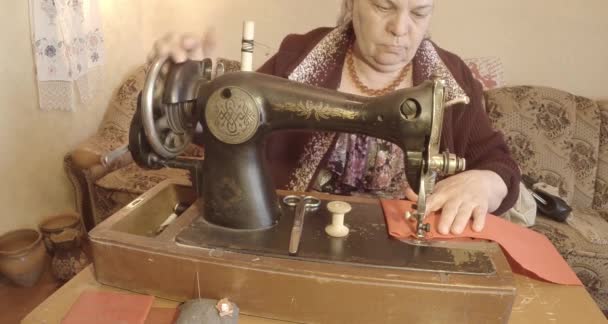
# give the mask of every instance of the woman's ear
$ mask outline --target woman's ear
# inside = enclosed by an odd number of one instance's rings
[[[354,0],[343,0],[342,6],[340,12],[340,17],[338,22],[340,25],[348,23],[352,21],[353,13],[353,5]]]
[[[352,15],[353,4],[354,0],[345,0],[345,8],[347,12],[348,12]]]

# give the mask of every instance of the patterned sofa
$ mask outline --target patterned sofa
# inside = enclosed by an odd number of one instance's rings
[[[543,87],[517,86],[494,89],[485,92],[486,108],[493,125],[503,132],[512,153],[523,173],[557,193],[573,207],[573,211],[564,224],[539,215],[536,219],[536,223],[532,228],[548,237],[575,271],[601,309],[608,315],[608,101],[599,102],[554,89]]]
[[[608,312],[608,178],[608,103],[603,104],[557,90],[540,87],[503,87],[494,62],[471,60],[469,65],[486,89],[486,105],[491,120],[497,128],[503,131],[514,156],[519,163],[523,173],[542,183],[557,188],[559,195],[574,207],[574,211],[566,223],[559,223],[539,215],[533,229],[544,234],[552,241],[578,274],[602,309]],[[118,89],[96,134],[64,157],[65,168],[75,188],[77,207],[87,228],[90,229],[141,194],[167,178],[188,179],[185,171],[176,169],[144,170],[135,165],[128,153],[109,166],[102,166],[99,162],[100,156],[127,143],[129,124],[135,108],[137,95],[143,84],[145,76],[145,67],[135,70]],[[185,155],[201,157],[203,153],[194,146]]]

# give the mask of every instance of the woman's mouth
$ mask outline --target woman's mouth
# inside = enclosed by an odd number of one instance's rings
[[[382,48],[387,52],[394,54],[402,54],[406,51],[406,47],[405,46],[389,45],[382,45]]]

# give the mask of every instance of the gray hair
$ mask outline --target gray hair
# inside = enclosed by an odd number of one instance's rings
[[[337,22],[337,26],[340,26],[345,25],[351,22],[352,20],[352,5],[354,0],[343,0],[341,5],[340,7],[340,11]],[[431,39],[430,30],[427,30],[427,32],[423,39]]]
[[[340,8],[340,12],[338,17],[337,24],[339,26],[344,25],[348,23],[352,20],[352,8],[351,8],[353,0],[343,0]]]

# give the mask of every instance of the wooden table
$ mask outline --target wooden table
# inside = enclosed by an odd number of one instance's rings
[[[518,292],[509,323],[548,323],[552,324],[565,323],[580,323],[591,324],[608,322],[589,295],[583,287],[563,286],[541,282],[519,275],[515,275]],[[23,319],[22,323],[59,323],[74,302],[83,291],[90,290],[121,291],[121,290],[100,284],[95,280],[93,266],[89,266],[43,302],[27,316]],[[241,314],[239,323],[248,324],[260,324],[287,323],[285,322]],[[153,307],[175,308],[178,303],[168,300],[156,298]]]

